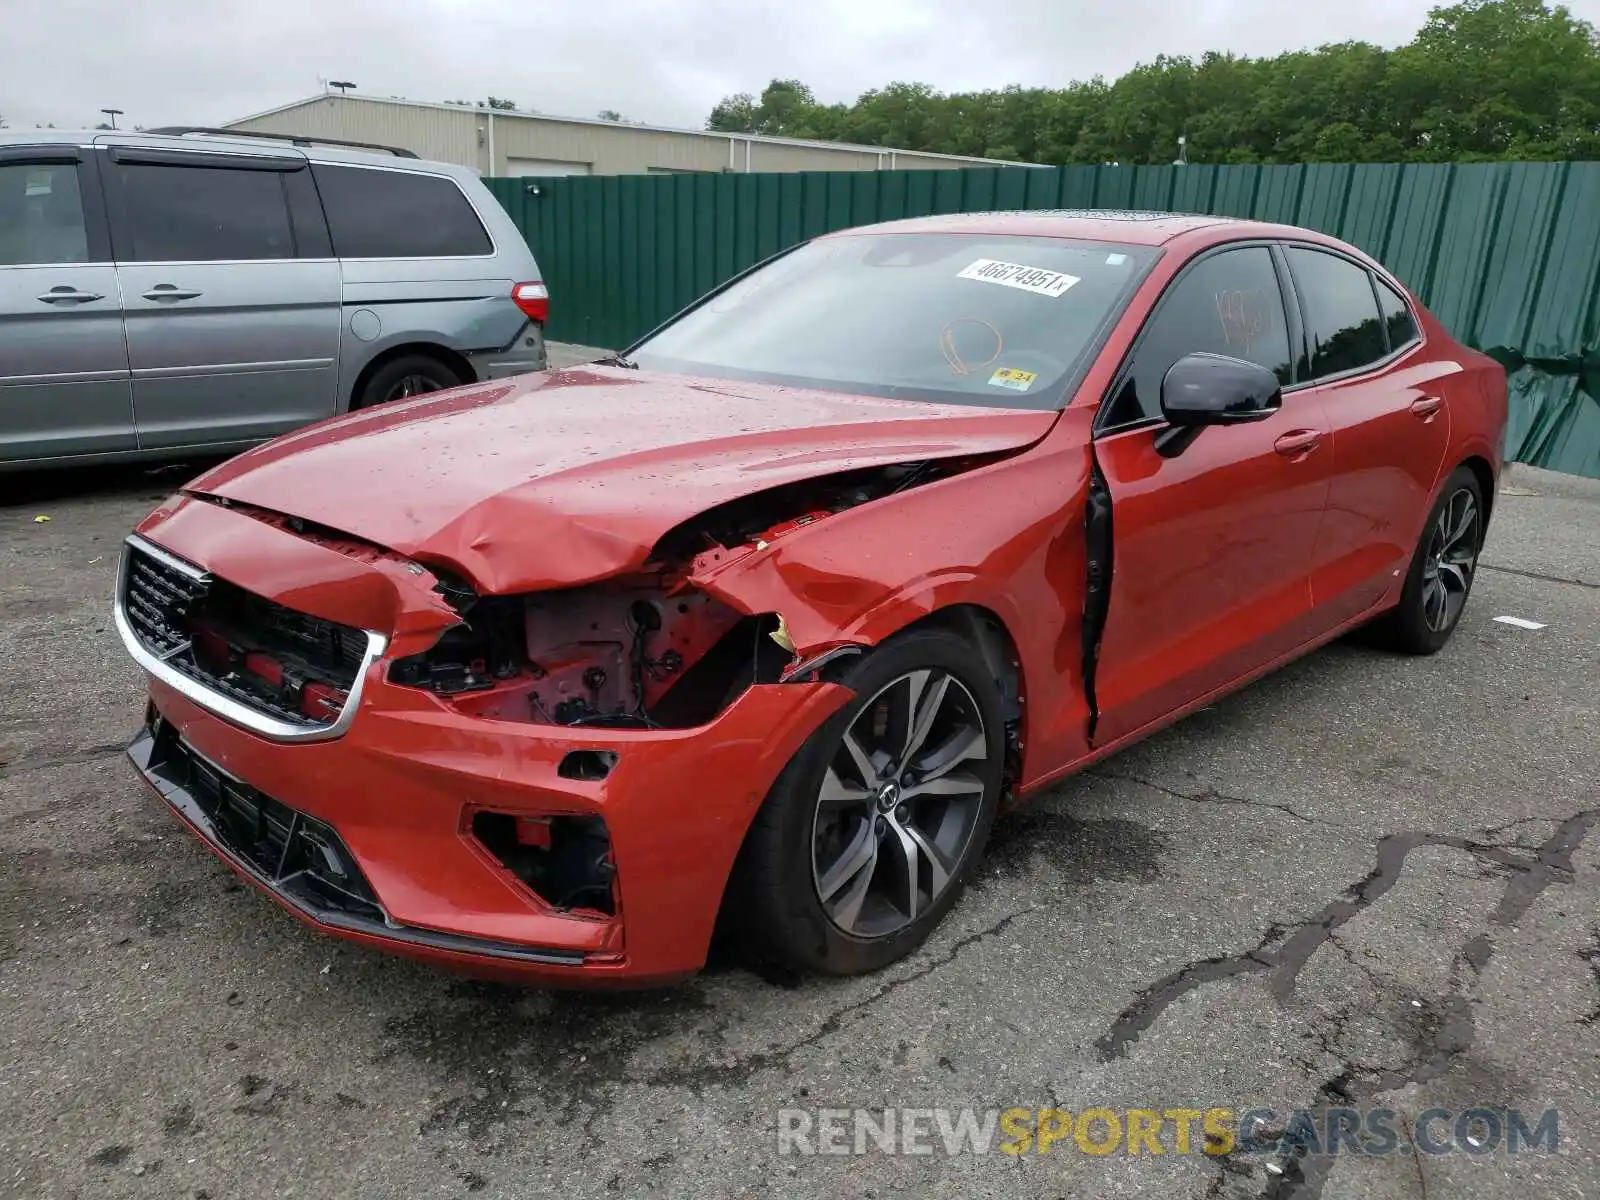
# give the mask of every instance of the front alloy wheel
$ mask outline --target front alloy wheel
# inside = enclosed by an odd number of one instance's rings
[[[818,900],[832,923],[848,936],[877,937],[902,929],[935,904],[947,889],[979,825],[987,782],[973,769],[988,756],[983,714],[968,688],[948,672],[925,668],[906,672],[882,688],[857,714],[841,737],[817,795],[812,834],[812,878]]]
[[[856,697],[814,730],[777,779],[749,829],[731,880],[723,916],[754,959],[840,976],[879,969],[915,950],[954,904],[983,850],[1001,790],[1006,755],[1001,690],[984,656],[972,641],[946,628],[926,627],[899,634],[858,659],[836,680]]]

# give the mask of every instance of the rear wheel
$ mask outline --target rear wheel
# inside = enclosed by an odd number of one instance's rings
[[[1432,654],[1443,648],[1460,619],[1470,592],[1484,533],[1484,505],[1480,484],[1471,469],[1461,466],[1447,480],[1423,530],[1397,607],[1374,628],[1379,640],[1392,649],[1411,654]]]
[[[355,400],[354,407],[360,408],[458,386],[463,382],[456,371],[436,357],[424,354],[406,354],[391,360],[374,371],[365,382]]]
[[[1003,733],[999,692],[980,655],[962,639],[943,630],[919,630],[895,638],[861,661],[841,680],[858,698],[815,732],[780,776],[746,838],[731,890],[735,919],[752,953],[794,967],[844,975],[873,971],[908,954],[922,942],[954,903],[986,842],[1001,787]]]

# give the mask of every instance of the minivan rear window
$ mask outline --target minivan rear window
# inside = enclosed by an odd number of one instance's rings
[[[312,167],[330,229],[335,254],[342,258],[411,258],[477,256],[492,254],[493,246],[488,233],[461,189],[449,178],[391,170],[317,164]]]

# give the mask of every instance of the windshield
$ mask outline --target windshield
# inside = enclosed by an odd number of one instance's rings
[[[807,243],[747,276],[632,349],[628,357],[645,369],[824,388],[878,396],[1033,409],[1058,408],[1065,402],[1065,387],[1159,252],[1149,247],[1038,237],[879,233],[835,236]]]

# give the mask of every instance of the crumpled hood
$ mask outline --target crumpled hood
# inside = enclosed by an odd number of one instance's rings
[[[1020,448],[1044,436],[1058,413],[867,398],[790,388],[589,367],[480,385],[367,410],[285,436],[211,470],[185,489],[304,518],[427,562],[452,566],[489,593],[514,593],[590,582],[642,566],[656,542],[674,526],[718,504],[789,482],[859,468]]]

